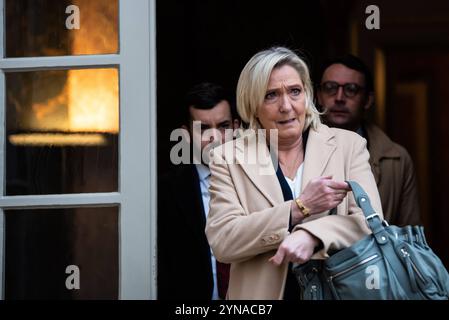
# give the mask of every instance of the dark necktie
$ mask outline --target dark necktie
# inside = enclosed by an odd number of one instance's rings
[[[226,297],[227,292],[228,288],[229,278],[230,268],[230,264],[227,264],[216,261],[216,266],[218,294],[220,298],[224,300]]]

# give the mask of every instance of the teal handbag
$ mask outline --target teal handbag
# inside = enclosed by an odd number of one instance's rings
[[[301,299],[308,300],[387,300],[405,299],[420,300],[425,299],[440,300],[449,299],[449,275],[442,262],[433,252],[426,241],[422,226],[408,226],[404,227],[390,226],[376,214],[370,203],[369,198],[359,184],[353,181],[348,181],[357,204],[361,208],[372,233],[350,247],[346,248],[334,253],[330,253],[330,257],[325,260],[313,260],[301,265],[294,264],[292,269],[297,279],[301,289]]]

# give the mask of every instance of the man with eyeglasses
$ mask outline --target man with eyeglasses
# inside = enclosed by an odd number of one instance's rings
[[[367,140],[367,146],[370,153],[370,164],[377,183],[381,199],[384,216],[389,223],[402,226],[420,224],[420,216],[417,193],[416,180],[412,160],[406,149],[394,142],[378,127],[366,121],[365,116],[368,110],[372,106],[374,99],[373,81],[371,73],[366,65],[358,58],[352,55],[346,55],[326,63],[323,69],[321,80],[317,92],[317,101],[324,113],[322,117],[324,122],[330,126],[355,131]]]

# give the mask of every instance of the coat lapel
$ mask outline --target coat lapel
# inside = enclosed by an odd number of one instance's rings
[[[334,137],[334,135],[328,127],[320,124],[316,130],[310,128],[310,131],[307,143],[304,162],[304,167],[301,190],[303,190],[309,181],[312,179],[322,176],[329,161],[336,148]]]
[[[249,178],[257,188],[272,205],[280,204],[284,201],[282,192],[270,154],[263,135],[258,136],[254,133],[245,136],[240,139],[236,140],[236,159],[238,163]]]
[[[284,202],[283,195],[269,151],[266,145],[264,136],[259,137],[255,134],[249,134],[236,141],[236,160],[246,174],[257,188],[272,205],[275,205]],[[316,130],[312,129],[310,131],[307,143],[304,162],[304,167],[301,190],[303,190],[306,184],[312,179],[322,176],[329,161],[336,148],[333,132],[326,126],[320,124]]]

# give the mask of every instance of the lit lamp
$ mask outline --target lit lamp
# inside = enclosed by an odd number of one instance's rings
[[[26,103],[18,97],[12,99],[16,110],[21,110],[17,114],[19,126],[16,131],[8,136],[9,142],[14,145],[31,146],[95,146],[108,144],[107,134],[119,134],[119,107],[118,68],[104,68],[84,69],[37,71],[42,73],[35,77],[31,77],[32,82],[23,81],[18,83],[18,87],[29,85],[33,88],[27,91],[32,101]],[[82,10],[80,28],[66,31],[64,35],[70,38],[70,51],[72,55],[113,53],[118,51],[118,31],[116,14],[117,10],[116,5],[103,1],[78,0],[76,2]],[[57,95],[54,90],[60,86],[62,90],[57,90]],[[42,101],[35,101],[36,97],[40,97]],[[18,91],[17,95],[22,95],[22,91]]]
[[[43,103],[34,103],[26,115],[28,119],[26,131],[32,133],[24,133],[12,134],[8,137],[11,144],[27,146],[74,146],[78,145],[85,146],[105,145],[108,141],[104,134],[117,134],[119,129],[118,84],[118,69],[106,68],[104,69],[91,69],[69,70],[66,83],[61,93]],[[61,116],[61,107],[65,109]]]
[[[31,77],[24,76],[23,81],[15,82],[18,89],[10,100],[16,111],[16,128],[8,136],[9,142],[14,145],[31,146],[99,146],[107,144],[107,136],[119,133],[119,90],[118,69],[114,67],[103,67],[94,69],[79,69],[38,71]],[[76,0],[71,3],[78,6],[81,12],[79,28],[70,30],[61,25],[63,37],[68,37],[69,48],[68,53],[73,55],[100,54],[114,53],[118,52],[118,1],[100,1]],[[29,86],[28,90],[23,90],[25,86]]]

